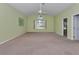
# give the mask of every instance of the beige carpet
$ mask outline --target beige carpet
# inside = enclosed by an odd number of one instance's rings
[[[62,37],[54,33],[29,33],[25,34],[17,38],[5,43],[6,44],[0,45],[0,54],[3,55],[71,55],[74,54],[72,55],[79,54],[79,41],[75,41],[69,40],[64,37]]]

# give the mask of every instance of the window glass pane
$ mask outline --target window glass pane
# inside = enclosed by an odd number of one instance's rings
[[[36,20],[35,23],[35,29],[45,29],[45,20]]]

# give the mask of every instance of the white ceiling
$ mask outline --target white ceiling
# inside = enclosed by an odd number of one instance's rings
[[[40,8],[40,3],[10,3],[9,5],[15,8],[21,12],[22,12],[28,16],[33,15],[34,15],[38,14],[39,6]],[[65,9],[73,5],[72,3],[45,3],[45,5],[43,7],[43,11],[44,11],[46,15],[52,15],[52,16],[56,15]]]

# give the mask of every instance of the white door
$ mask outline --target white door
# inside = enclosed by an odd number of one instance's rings
[[[77,15],[78,16],[74,16],[73,25],[74,37],[74,39],[79,40],[79,16]]]

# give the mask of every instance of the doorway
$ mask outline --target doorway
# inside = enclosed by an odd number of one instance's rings
[[[78,14],[74,16],[73,17],[73,39],[78,40],[79,40],[79,14]]]
[[[64,18],[63,21],[63,36],[67,37],[67,18]]]

